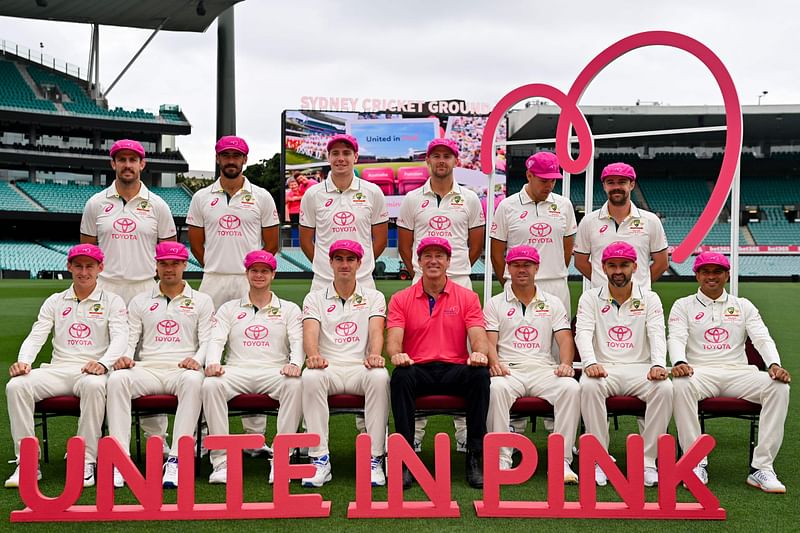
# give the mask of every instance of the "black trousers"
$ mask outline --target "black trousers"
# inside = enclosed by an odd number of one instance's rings
[[[413,444],[415,429],[415,397],[430,395],[447,395],[464,397],[466,402],[467,446],[470,452],[482,453],[489,402],[490,379],[488,367],[474,367],[463,364],[441,363],[436,362],[394,368],[391,378],[391,402],[396,431],[405,437],[409,444]]]

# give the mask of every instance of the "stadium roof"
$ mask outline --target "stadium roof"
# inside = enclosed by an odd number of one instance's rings
[[[681,106],[659,105],[637,105],[633,106],[581,106],[594,135],[660,130],[716,126],[725,126],[724,106]],[[800,105],[762,105],[758,106],[743,106],[744,130],[744,144],[757,144],[763,142],[775,144],[796,142],[800,124]],[[513,111],[509,116],[509,140],[552,138],[555,134],[560,108],[554,105],[541,104]],[[724,139],[724,133],[703,133],[705,139]]]
[[[204,32],[221,13],[243,0],[45,0],[3,0],[0,4],[0,15],[23,18],[106,25],[148,29],[160,29],[171,31]]]

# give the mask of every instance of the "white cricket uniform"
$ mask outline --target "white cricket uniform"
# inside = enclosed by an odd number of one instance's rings
[[[365,428],[372,440],[372,456],[384,455],[390,395],[388,371],[384,368],[367,369],[364,365],[369,344],[369,320],[373,317],[386,317],[386,300],[381,292],[357,284],[355,292],[345,301],[339,298],[332,284],[326,288],[309,293],[304,300],[303,315],[304,321],[315,320],[320,323],[319,352],[330,364],[326,369],[305,369],[302,374],[303,398],[303,413],[308,432],[319,434],[321,439],[319,446],[310,448],[309,456],[318,457],[328,454],[328,424],[329,414],[327,396],[338,394],[356,394],[365,396]]]
[[[35,403],[46,398],[63,395],[79,395],[81,412],[78,423],[77,435],[83,437],[86,445],[85,463],[95,463],[98,441],[100,437],[105,408],[107,373],[101,376],[81,373],[82,366],[96,360],[108,369],[127,351],[128,333],[127,312],[123,300],[119,296],[97,287],[88,298],[78,301],[71,285],[67,290],[49,296],[40,309],[37,319],[20,349],[17,361],[32,364],[53,330],[51,363],[45,363],[28,374],[11,378],[6,387],[9,416],[15,455],[19,462],[19,441],[26,436],[35,436],[34,423]]]
[[[472,268],[469,258],[468,238],[469,230],[485,225],[485,217],[479,199],[475,193],[454,181],[452,190],[440,198],[432,191],[429,178],[423,186],[408,193],[402,201],[396,226],[413,232],[412,258],[415,284],[420,280],[422,274],[416,254],[417,247],[422,239],[431,235],[447,239],[452,248],[451,262],[447,272],[448,277],[460,285],[471,289],[470,275]]]
[[[607,414],[605,399],[611,395],[634,395],[647,404],[643,429],[645,467],[655,467],[658,436],[666,432],[672,412],[672,384],[670,380],[648,381],[647,374],[652,366],[666,366],[666,341],[662,303],[657,294],[634,284],[632,295],[626,302],[618,303],[612,299],[607,286],[591,289],[583,293],[578,304],[575,342],[585,369],[580,380],[581,390],[581,411],[588,433],[594,434],[607,450],[609,440]],[[585,368],[594,363],[600,363],[609,375],[604,378],[591,378],[586,375]]]
[[[203,411],[211,434],[229,434],[227,401],[240,394],[266,394],[280,402],[277,423],[277,433],[293,433],[297,430],[302,413],[301,379],[297,377],[287,377],[280,374],[284,365],[291,363],[301,368],[304,361],[302,341],[302,313],[296,304],[279,298],[273,292],[271,303],[266,307],[258,309],[246,297],[224,303],[216,313],[206,354],[206,365],[221,364],[223,351],[226,347],[225,374],[215,377],[206,377],[203,383]],[[221,450],[211,450],[211,462],[215,467],[226,461],[225,451]]]
[[[194,435],[202,405],[201,390],[204,371],[179,368],[178,363],[188,357],[195,359],[202,367],[207,346],[210,336],[214,307],[209,295],[192,289],[186,282],[183,292],[171,300],[161,293],[159,289],[136,296],[129,305],[130,334],[128,341],[128,356],[132,355],[141,337],[140,359],[133,368],[114,371],[109,379],[107,390],[107,406],[109,434],[117,439],[125,450],[129,451],[131,419],[131,400],[145,395],[168,394],[178,396],[178,406],[174,423],[171,455],[177,456],[177,443],[181,436]]]
[[[623,241],[636,248],[638,269],[633,275],[633,282],[645,289],[649,289],[651,285],[650,272],[651,255],[666,250],[668,246],[665,232],[658,216],[645,210],[637,208],[632,202],[630,213],[618,227],[608,211],[608,201],[600,209],[586,215],[579,224],[573,253],[589,255],[592,268],[591,286],[596,287],[605,286],[608,280],[602,269],[602,253],[606,246],[615,241]]]
[[[300,226],[315,229],[315,246],[313,264],[314,274],[311,291],[323,289],[333,283],[333,273],[329,260],[329,249],[334,242],[342,238],[359,242],[365,250],[361,266],[357,273],[357,281],[363,287],[376,288],[372,275],[375,264],[375,259],[372,244],[372,226],[388,223],[388,213],[383,192],[374,184],[354,176],[349,188],[342,191],[338,190],[330,177],[308,189],[302,197],[300,212]]]
[[[773,463],[782,443],[789,402],[789,385],[773,379],[765,372],[760,372],[757,367],[749,365],[745,352],[745,342],[748,335],[768,366],[780,363],[780,358],[775,344],[756,307],[748,300],[724,292],[718,300],[712,300],[699,290],[696,294],[679,299],[674,304],[669,315],[669,353],[673,365],[684,361],[693,368],[693,376],[673,378],[674,400],[674,416],[681,446],[685,451],[701,434],[698,418],[698,401],[715,396],[735,397],[762,405],[757,445],[751,466],[757,469],[772,469]]]
[[[221,186],[221,177],[214,183],[196,192],[192,199],[186,221],[188,225],[204,229],[204,274],[200,290],[212,296],[215,308],[230,300],[240,298],[248,292],[249,288],[243,263],[245,255],[254,250],[263,248],[262,229],[277,226],[279,219],[274,200],[268,191],[251,183],[246,177],[241,189],[229,198]]]
[[[501,293],[494,296],[485,307],[486,330],[498,333],[497,351],[499,362],[508,365],[511,375],[491,377],[487,430],[491,432],[507,432],[510,420],[509,410],[518,397],[533,396],[544,398],[554,406],[555,431],[564,436],[564,457],[567,462],[572,462],[572,450],[580,417],[580,386],[573,377],[559,377],[554,374],[556,368],[551,353],[551,341],[555,332],[570,329],[569,321],[560,299],[537,288],[536,295],[526,308],[513,293],[511,283],[507,283]],[[511,460],[511,448],[503,448],[502,455]]]
[[[155,271],[155,247],[159,240],[174,238],[177,232],[170,208],[163,199],[148,189],[143,182],[137,196],[127,202],[117,193],[115,181],[107,188],[91,197],[85,205],[79,231],[85,235],[96,238],[98,245],[105,253],[104,270],[99,275],[99,285],[119,295],[128,303],[137,294],[153,287]]]
[[[519,245],[528,245],[536,248],[540,256],[540,263],[536,278],[537,287],[560,298],[569,318],[571,314],[571,302],[567,283],[568,271],[564,258],[564,239],[575,235],[577,231],[573,206],[569,199],[552,192],[543,202],[534,202],[523,187],[519,192],[504,199],[497,208],[490,230],[491,238],[506,243],[506,250]],[[511,277],[505,269],[504,276],[508,281]]]

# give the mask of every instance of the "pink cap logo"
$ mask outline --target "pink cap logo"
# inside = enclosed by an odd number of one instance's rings
[[[724,328],[718,327],[710,328],[704,332],[704,336],[705,340],[711,343],[721,343],[727,341],[729,337],[729,332]]]
[[[599,228],[599,233],[603,234],[604,233],[607,231],[608,227],[607,223]]]
[[[627,341],[632,337],[632,333],[631,329],[625,326],[612,326],[608,331],[609,338],[610,338],[619,342]]]
[[[156,327],[157,331],[163,335],[167,336],[174,335],[179,331],[180,327],[178,323],[174,320],[166,319],[159,322]]]
[[[355,220],[355,216],[352,212],[346,211],[342,211],[334,214],[332,218],[334,223],[338,226],[344,226],[352,224]]]
[[[447,216],[441,215],[436,215],[438,216],[431,217],[429,221],[429,226],[433,229],[438,231],[442,231],[448,229],[452,224],[450,220]]]
[[[541,238],[550,235],[552,232],[552,228],[549,224],[542,222],[531,224],[529,231],[532,236]]]
[[[537,329],[532,326],[526,326],[521,326],[517,328],[514,334],[516,338],[520,341],[527,342],[531,342],[537,339],[539,335]]]
[[[240,320],[246,317],[247,315],[247,313],[246,312],[242,312],[237,315],[237,320]]]
[[[129,218],[119,218],[113,222],[113,228],[122,233],[131,233],[136,229],[136,225],[135,221]]]
[[[69,306],[62,311],[62,317],[64,317],[68,315],[72,310],[72,308],[73,307]]]
[[[110,204],[106,204],[103,209],[104,213],[108,213],[113,210],[114,206],[115,205],[108,203]]]
[[[213,207],[216,206],[219,202],[219,197],[217,197],[212,200],[210,204],[212,208]]]
[[[87,338],[91,334],[91,330],[89,326],[83,323],[76,322],[71,325],[68,330],[69,335],[74,338],[81,339]]]
[[[232,230],[237,229],[241,225],[241,221],[239,217],[235,215],[227,214],[229,215],[224,215],[219,218],[218,223],[220,227],[226,230]]]
[[[349,321],[347,322],[343,322],[336,325],[335,330],[336,334],[341,337],[346,337],[351,336],[356,333],[357,329],[357,323]]]
[[[266,338],[268,334],[268,330],[265,326],[261,325],[252,325],[247,327],[244,332],[246,337],[252,340],[260,340]]]

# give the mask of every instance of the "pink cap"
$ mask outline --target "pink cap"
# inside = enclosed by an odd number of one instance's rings
[[[636,178],[636,175],[633,167],[625,163],[619,162],[615,163],[612,163],[606,166],[603,170],[600,177],[601,181],[610,176],[617,176],[630,179],[635,182]]]
[[[115,142],[112,146],[110,150],[110,157],[113,158],[116,153],[122,150],[129,150],[134,152],[138,154],[141,159],[145,159],[145,151],[142,145],[138,142],[134,140],[124,139]]]
[[[693,267],[693,271],[696,273],[702,266],[709,265],[717,265],[722,267],[726,270],[730,270],[730,264],[728,259],[723,254],[706,251],[697,255]]]
[[[559,164],[557,156],[553,153],[545,151],[541,151],[530,156],[525,163],[527,170],[540,179],[554,180],[564,178],[559,170]]]
[[[245,257],[244,262],[245,268],[249,270],[253,265],[259,263],[264,264],[271,268],[273,271],[277,271],[277,261],[273,254],[264,250],[257,250],[249,252]]]
[[[416,251],[418,258],[424,250],[430,247],[439,247],[445,250],[448,256],[451,256],[452,252],[451,246],[447,239],[439,237],[426,237],[421,240]]]
[[[506,255],[506,263],[508,264],[514,261],[530,261],[539,264],[540,262],[540,256],[537,249],[531,246],[525,245],[518,245],[520,246],[513,247],[509,249]]]
[[[616,241],[611,243],[603,250],[602,257],[602,264],[611,259],[624,259],[636,262],[637,260],[637,253],[633,246],[623,241]]]
[[[458,143],[452,139],[442,138],[436,138],[429,142],[426,153],[426,157],[430,155],[435,148],[440,146],[444,147],[448,149],[457,157],[459,156],[459,150]]]
[[[171,241],[164,241],[156,245],[156,251],[155,260],[177,260],[188,261],[189,253],[185,245],[179,242]]]
[[[247,156],[249,152],[249,147],[245,140],[236,136],[223,136],[216,142],[215,149],[216,153],[219,153],[225,150],[235,150]]]
[[[104,255],[101,249],[97,246],[93,244],[80,244],[72,247],[68,252],[67,258],[69,263],[76,257],[85,256],[95,260],[99,263],[103,263]]]
[[[358,153],[358,142],[356,138],[350,135],[344,134],[336,134],[328,141],[326,147],[326,151],[330,151],[333,144],[340,142],[350,145],[354,152]]]
[[[356,255],[360,259],[363,257],[364,253],[363,247],[358,242],[350,240],[343,240],[336,240],[330,247],[329,252],[329,257],[333,257],[334,253],[342,250],[350,252]]]

